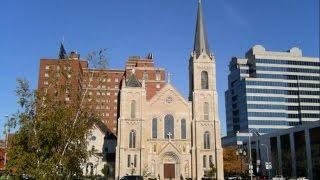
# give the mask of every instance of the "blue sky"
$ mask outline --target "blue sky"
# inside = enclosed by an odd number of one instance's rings
[[[123,68],[127,57],[133,55],[146,56],[149,51],[154,53],[156,66],[165,67],[172,75],[172,82],[180,92],[187,96],[188,90],[188,60],[192,51],[195,27],[197,0],[75,0],[1,0],[0,5],[0,48],[2,69],[0,73],[0,131],[3,132],[4,116],[16,112],[17,108],[17,101],[14,91],[16,87],[16,78],[23,77],[30,81],[32,88],[36,88],[40,58],[57,58],[59,43],[63,38],[67,51],[75,50],[85,57],[89,51],[107,47],[107,54],[112,68]],[[305,56],[319,56],[319,0],[219,0],[203,0],[203,7],[210,47],[216,58],[220,116],[223,133],[225,133],[225,121],[224,92],[227,87],[228,64],[232,56],[243,57],[245,52],[255,44],[261,44],[268,50],[285,51],[292,47],[297,46],[301,48]]]

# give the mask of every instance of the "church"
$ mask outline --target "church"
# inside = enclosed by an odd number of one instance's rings
[[[220,123],[218,113],[218,97],[216,85],[216,67],[215,58],[209,48],[202,11],[202,4],[199,0],[198,7],[194,47],[189,60],[189,98],[185,99],[174,87],[169,81],[165,82],[162,88],[151,97],[147,98],[148,90],[146,87],[146,82],[136,77],[136,71],[135,67],[128,69],[128,73],[122,83],[120,91],[119,114],[117,126],[117,140],[114,173],[116,179],[120,179],[124,176],[131,175],[137,175],[153,179],[199,179],[211,177],[216,177],[220,180],[224,179],[223,168],[223,151],[221,146],[220,127]]]

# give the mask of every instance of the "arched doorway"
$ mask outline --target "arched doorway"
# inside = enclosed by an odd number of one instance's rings
[[[160,171],[161,175],[160,174],[161,179],[178,179],[180,175],[180,160],[178,156],[173,152],[167,152],[162,155],[162,159],[160,167]]]

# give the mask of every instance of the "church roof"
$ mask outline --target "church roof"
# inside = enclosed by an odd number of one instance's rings
[[[60,44],[59,55],[59,59],[66,59],[67,58],[67,54],[65,49],[63,43]]]
[[[115,139],[116,137],[115,133],[114,135],[113,132],[99,119],[94,119],[96,118],[92,119],[91,119],[93,124],[95,124],[98,129],[106,135],[108,139]]]
[[[200,57],[198,56],[203,52],[204,52],[208,55],[210,55],[210,52],[206,32],[203,15],[202,10],[202,4],[201,0],[199,0],[198,7],[197,17],[196,28],[194,46],[194,53],[196,53],[196,57]]]
[[[139,81],[135,75],[134,72],[129,78],[126,84],[127,87],[142,87],[141,83]]]

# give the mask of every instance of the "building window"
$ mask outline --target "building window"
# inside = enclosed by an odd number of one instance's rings
[[[129,133],[129,148],[135,148],[136,146],[136,132],[134,130],[130,130],[132,131]]]
[[[45,67],[46,70],[49,70],[50,68],[49,64],[48,66],[47,64]]]
[[[209,167],[213,166],[213,156],[211,154],[209,157]]]
[[[157,147],[156,149],[156,144],[154,144],[153,147],[153,152],[156,153],[157,149],[156,151]]]
[[[204,108],[203,106],[204,110],[203,108],[204,114],[204,120],[209,120],[209,103],[208,102],[204,102]]]
[[[160,84],[156,84],[156,88],[159,89],[160,88]]]
[[[153,118],[152,121],[152,138],[157,138],[157,118]]]
[[[131,163],[131,155],[129,153],[127,161],[128,163],[127,162],[127,167],[130,167]]]
[[[115,82],[118,82],[120,80],[117,78],[115,78]]]
[[[181,121],[181,139],[186,139],[186,121],[187,120],[183,119]]]
[[[131,118],[136,118],[136,102],[137,101],[133,100],[131,102]]]
[[[206,71],[202,71],[201,74],[201,89],[209,89],[208,82],[208,72]]]
[[[203,168],[206,168],[207,166],[207,156],[205,155],[203,155]]]
[[[147,80],[148,79],[148,75],[146,71],[143,73],[143,80]]]
[[[134,167],[137,167],[137,155],[134,155]]]
[[[208,131],[207,130],[204,134],[204,149],[210,149],[210,135]]]
[[[156,75],[156,81],[160,81],[161,79],[161,77],[160,72],[157,72]]]
[[[45,73],[45,77],[49,77],[49,74],[47,73]]]
[[[165,122],[164,120],[165,126],[165,132],[164,137],[167,139],[169,139],[169,136],[171,140],[172,139],[174,138],[174,119],[172,115],[169,114],[165,116]]]

